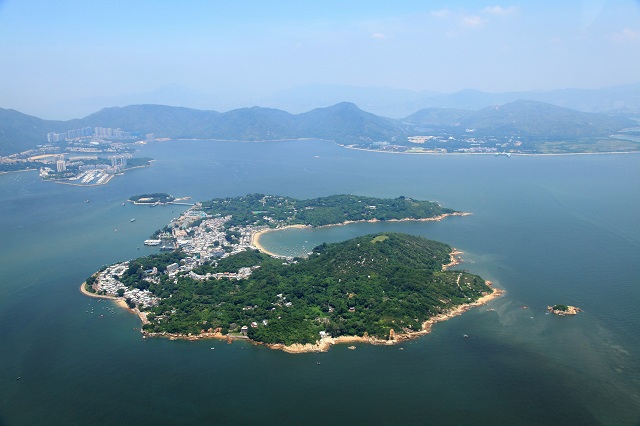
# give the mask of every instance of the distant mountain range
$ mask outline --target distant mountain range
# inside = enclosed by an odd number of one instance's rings
[[[496,105],[500,105],[520,100],[529,100],[542,102],[586,112],[617,113],[640,113],[640,83],[636,83],[598,89],[563,89],[559,90],[491,93],[468,89],[449,94],[432,91],[417,91],[380,87],[366,87],[331,85],[307,85],[284,90],[260,99],[260,105],[283,109],[295,113],[333,104],[343,101],[353,102],[362,108],[378,115],[395,118],[404,117],[418,110],[426,108],[451,108],[476,110]]]
[[[472,128],[476,135],[515,136],[530,139],[555,139],[559,138],[572,139],[584,137],[601,137],[608,136],[624,128],[634,126],[634,121],[624,118],[595,113],[586,113],[541,102],[521,100],[502,105],[485,108],[477,111],[470,110],[439,108],[429,108],[421,110],[407,117],[402,121],[426,128],[439,128],[455,133],[462,133]]]
[[[452,108],[476,110],[495,105],[500,105],[523,99],[548,103],[585,112],[596,112],[621,114],[640,113],[640,82],[597,89],[567,89],[490,93],[472,89],[467,89],[452,93],[423,90],[419,91],[386,87],[321,84],[313,84],[294,87],[270,93],[250,91],[241,92],[219,88],[213,93],[206,93],[176,84],[167,85],[148,92],[117,95],[62,101],[51,104],[44,102],[31,111],[35,116],[73,117],[84,116],[103,107],[146,104],[178,106],[206,110],[226,111],[252,105],[274,108],[297,114],[332,105],[345,101],[354,103],[364,110],[382,116],[399,119],[423,108]]]
[[[84,127],[108,127],[144,133],[155,133],[157,137],[238,140],[269,140],[303,138],[331,139],[343,144],[365,144],[382,141],[391,143],[405,144],[407,135],[420,134],[428,129],[459,133],[471,129],[480,134],[534,138],[570,138],[607,136],[636,123],[625,118],[582,112],[535,101],[516,101],[505,105],[481,109],[477,111],[457,109],[423,109],[401,120],[394,120],[363,111],[353,103],[343,102],[324,108],[317,108],[301,114],[291,114],[281,110],[259,107],[237,109],[223,113],[212,111],[157,105],[139,105],[105,108],[84,118],[65,121],[44,120],[11,110],[0,109],[0,156],[26,150],[46,142],[47,132],[59,132]]]

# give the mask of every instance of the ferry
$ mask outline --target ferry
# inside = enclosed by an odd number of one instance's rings
[[[161,240],[157,239],[149,239],[144,241],[144,245],[151,246],[157,246],[161,244]]]

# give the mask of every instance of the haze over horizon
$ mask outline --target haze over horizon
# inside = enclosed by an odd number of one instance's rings
[[[0,0],[0,50],[5,58],[0,86],[0,106],[49,119],[72,119],[93,100],[103,100],[104,106],[116,105],[135,94],[155,94],[172,90],[191,91],[191,107],[219,109],[225,105],[250,106],[264,97],[296,86],[317,85],[367,86],[450,93],[470,88],[491,93],[571,88],[592,89],[639,82],[640,70],[640,1],[600,1],[479,3],[470,1],[428,2],[406,1],[399,4],[377,1],[360,4],[333,1],[227,2],[157,2],[146,0],[131,3],[122,1],[81,3],[64,0],[60,2]]]

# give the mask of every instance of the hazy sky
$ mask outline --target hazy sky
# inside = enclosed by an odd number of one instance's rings
[[[495,3],[476,1],[418,1],[224,0],[198,1],[138,0],[132,1],[0,0],[0,106],[30,113],[57,102],[151,91],[173,83],[209,94],[238,92],[262,94],[309,83],[373,86],[452,92],[467,88],[491,92],[577,88],[597,88],[640,81],[640,0],[592,1],[528,1]]]

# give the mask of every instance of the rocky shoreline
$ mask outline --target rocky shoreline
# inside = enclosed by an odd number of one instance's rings
[[[325,337],[312,344],[295,343],[290,345],[280,344],[268,344],[252,340],[246,336],[223,334],[221,328],[202,330],[199,334],[157,333],[142,332],[143,338],[152,337],[167,338],[171,340],[183,340],[196,341],[206,339],[226,340],[228,344],[235,340],[245,340],[257,345],[264,345],[272,349],[294,354],[303,353],[327,352],[333,344],[358,343],[389,346],[398,344],[408,340],[412,340],[430,333],[434,324],[453,318],[475,307],[483,305],[494,299],[502,296],[506,291],[492,287],[492,292],[486,294],[474,302],[459,306],[447,312],[433,317],[424,322],[421,330],[402,333],[391,331],[388,339],[382,339],[370,336],[366,333],[362,336],[351,336]],[[491,281],[486,281],[487,285],[492,286]]]
[[[568,305],[554,305],[547,307],[547,311],[556,315],[563,316],[568,316],[575,315],[583,311],[579,308],[574,306]]]

